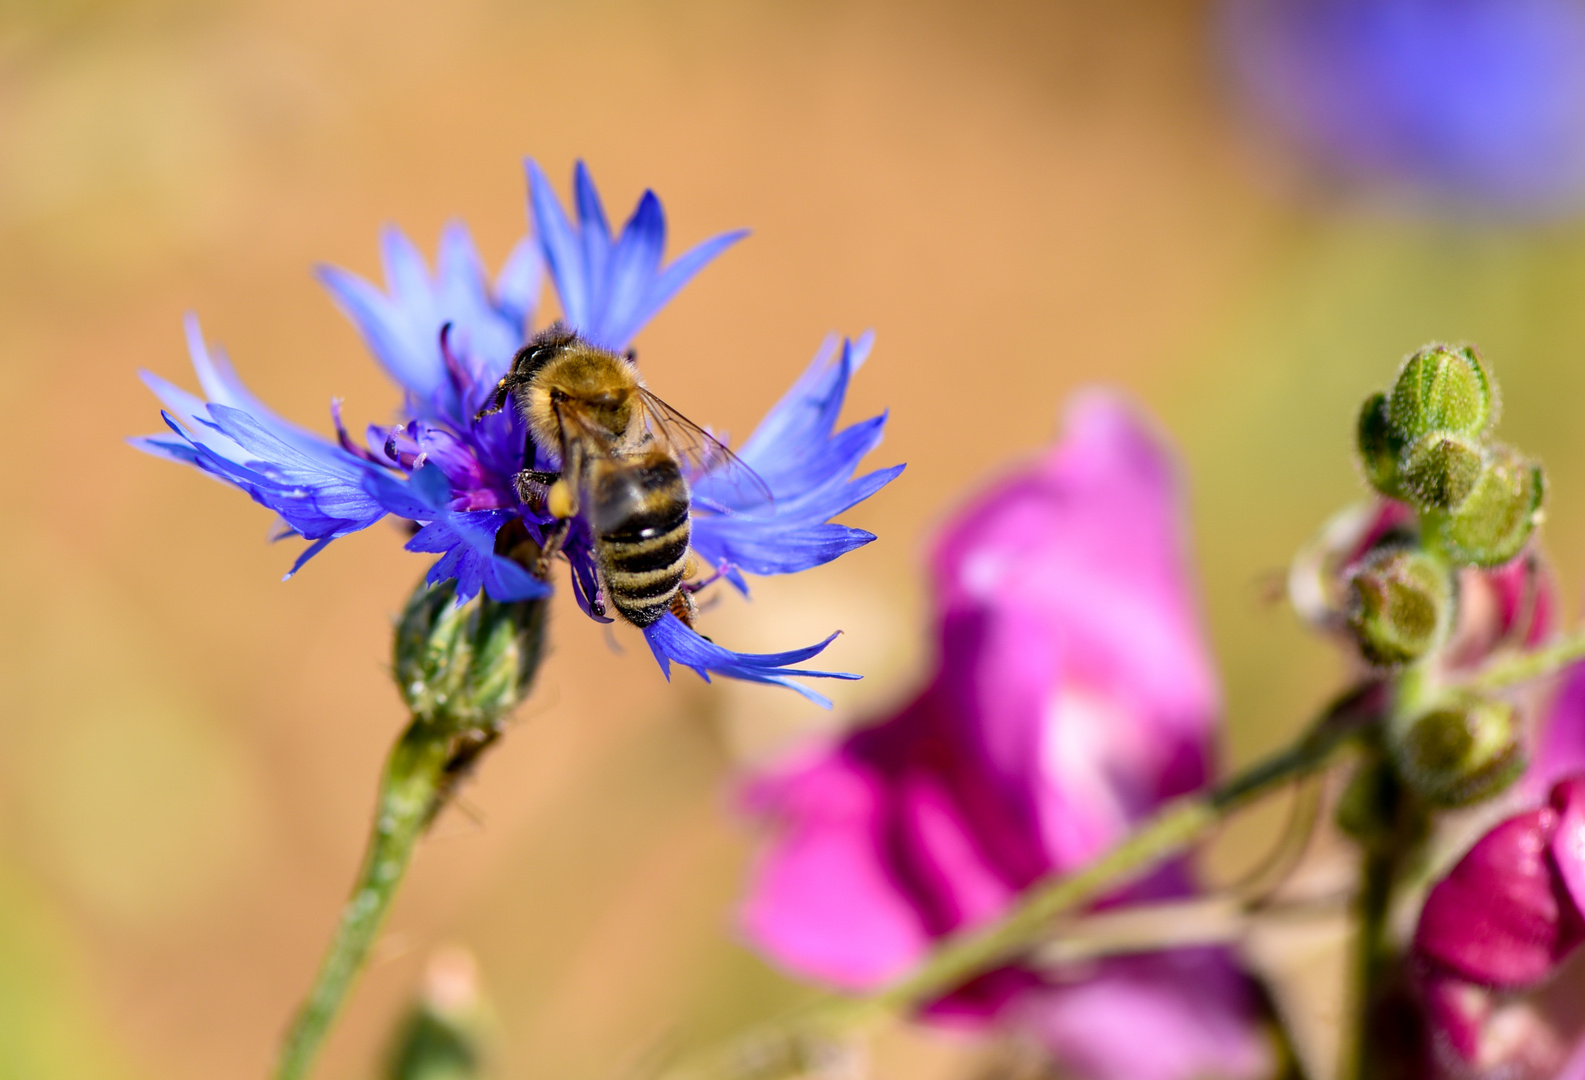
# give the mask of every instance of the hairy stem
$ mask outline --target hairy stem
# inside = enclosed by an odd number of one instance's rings
[[[1585,659],[1585,631],[1577,631],[1552,644],[1537,650],[1512,654],[1492,662],[1473,675],[1464,685],[1477,693],[1495,691],[1537,679],[1557,672],[1579,660]]]
[[[451,739],[427,722],[414,720],[390,753],[381,778],[374,826],[363,863],[333,939],[310,992],[288,1031],[274,1076],[278,1080],[299,1080],[306,1077],[316,1054],[365,961],[381,927],[419,839],[443,798],[451,752]]]
[[[847,1033],[873,1019],[912,1008],[939,997],[1038,945],[1048,935],[1054,918],[1136,878],[1182,850],[1238,808],[1284,784],[1317,771],[1380,716],[1388,698],[1381,684],[1367,684],[1334,703],[1296,743],[1204,792],[1169,804],[1119,845],[1081,869],[1034,886],[999,920],[949,939],[907,977],[872,995],[817,1007],[783,1025],[751,1035],[709,1058],[701,1058],[667,1074],[670,1080],[721,1078],[764,1080],[795,1075],[832,1053]]]

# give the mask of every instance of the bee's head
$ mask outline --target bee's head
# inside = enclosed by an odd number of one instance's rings
[[[544,371],[553,395],[563,408],[575,411],[582,426],[613,440],[621,439],[628,431],[634,419],[638,380],[630,363],[615,354],[580,343],[561,352]]]

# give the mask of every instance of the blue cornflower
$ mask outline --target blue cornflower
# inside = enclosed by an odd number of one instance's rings
[[[1463,205],[1533,213],[1576,209],[1585,195],[1585,8],[1576,0],[1221,0],[1220,29],[1233,70],[1250,108],[1292,140],[1323,171],[1351,179],[1406,187]]]
[[[647,191],[619,235],[613,238],[597,191],[581,161],[574,172],[577,222],[570,220],[535,162],[528,167],[534,234],[519,242],[492,283],[464,226],[446,228],[433,274],[411,242],[393,227],[381,237],[386,290],[335,267],[320,267],[318,277],[360,330],[376,359],[404,391],[397,424],[369,426],[361,442],[350,435],[333,400],[334,442],[276,416],[247,390],[222,352],[208,348],[194,318],[187,319],[188,348],[207,401],[145,371],[171,433],[132,440],[146,451],[197,467],[244,490],[281,517],[282,531],[310,541],[287,578],[332,540],[365,528],[391,513],[416,524],[407,549],[440,555],[426,575],[431,585],[455,578],[459,602],[483,591],[500,602],[547,595],[550,586],[500,554],[506,528],[542,541],[553,519],[520,501],[513,479],[520,470],[550,465],[542,447],[525,462],[526,426],[514,408],[479,417],[530,334],[544,266],[548,267],[566,322],[588,341],[618,352],[705,265],[746,233],[716,236],[665,264],[665,217],[659,198]],[[718,575],[746,593],[745,576],[789,573],[823,564],[875,537],[829,520],[872,494],[902,471],[901,465],[854,477],[858,463],[881,439],[885,415],[836,430],[847,384],[869,351],[869,335],[856,342],[830,340],[738,453],[764,484],[746,485],[708,471],[691,475],[692,549]],[[819,703],[830,704],[790,676],[857,677],[794,667],[822,651],[830,641],[778,654],[743,654],[715,645],[669,614],[643,631],[667,677],[672,660],[698,672],[789,686]],[[575,518],[562,545],[576,599],[591,617],[600,618],[600,581],[588,522]]]

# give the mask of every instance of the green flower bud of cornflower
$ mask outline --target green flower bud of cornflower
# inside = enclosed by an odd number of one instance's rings
[[[1434,431],[1478,439],[1494,417],[1496,389],[1474,348],[1433,343],[1417,351],[1404,362],[1390,395],[1389,420],[1405,442],[1413,442]]]
[[[1392,666],[1415,661],[1441,645],[1450,633],[1455,606],[1455,584],[1451,571],[1440,559],[1412,548],[1385,548],[1370,555],[1348,578],[1348,621],[1365,659],[1379,666]]]
[[[1459,507],[1475,487],[1484,466],[1484,457],[1481,446],[1469,436],[1439,431],[1426,434],[1410,444],[1402,459],[1401,482],[1409,500],[1422,510],[1453,510]]]
[[[1399,465],[1404,445],[1403,439],[1390,422],[1387,395],[1378,392],[1366,400],[1359,415],[1356,436],[1357,449],[1365,478],[1376,491],[1391,498],[1403,498],[1399,474]]]
[[[1545,493],[1544,475],[1541,467],[1505,445],[1495,444],[1488,448],[1484,467],[1465,499],[1438,523],[1437,536],[1446,554],[1455,561],[1483,567],[1496,567],[1508,562],[1520,553],[1539,522]]]
[[[455,601],[455,580],[431,587],[421,582],[410,597],[394,634],[394,669],[399,691],[415,718],[454,732],[495,728],[528,692],[541,656],[546,605],[543,599],[500,604],[482,593],[459,606]]]
[[[1519,739],[1516,711],[1509,703],[1458,693],[1392,727],[1388,741],[1393,761],[1403,781],[1429,804],[1440,807],[1459,807],[1482,801],[1503,792],[1523,771],[1526,761]]]

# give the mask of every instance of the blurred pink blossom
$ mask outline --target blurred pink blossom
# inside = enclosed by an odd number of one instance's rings
[[[1176,467],[1171,452],[1128,404],[1098,391],[1073,402],[1064,439],[1047,455],[998,484],[953,518],[933,555],[938,662],[927,687],[897,712],[752,783],[749,805],[775,825],[775,838],[758,868],[743,915],[748,937],[787,969],[848,990],[867,990],[907,972],[941,937],[997,917],[1033,882],[1092,860],[1169,799],[1201,788],[1209,779],[1220,697],[1195,610]],[[1195,948],[1111,958],[1072,969],[1023,964],[987,974],[926,1010],[937,1021],[1008,1023],[1041,1038],[1065,1069],[1094,1080],[1181,1080],[1208,1075],[1236,1078],[1263,1075],[1272,1063],[1251,984],[1223,949]],[[1107,902],[1184,895],[1193,889],[1186,865],[1172,864]]]
[[[1431,1052],[1440,1073],[1450,1077],[1537,1079],[1560,1077],[1571,1056],[1578,1057],[1585,1028],[1585,1000],[1575,980],[1554,978],[1585,938],[1585,774],[1558,781],[1545,805],[1510,817],[1489,830],[1430,892],[1420,915],[1413,946],[1416,969],[1431,1029]],[[1570,1076],[1585,1075],[1584,1057],[1567,1071]]]

